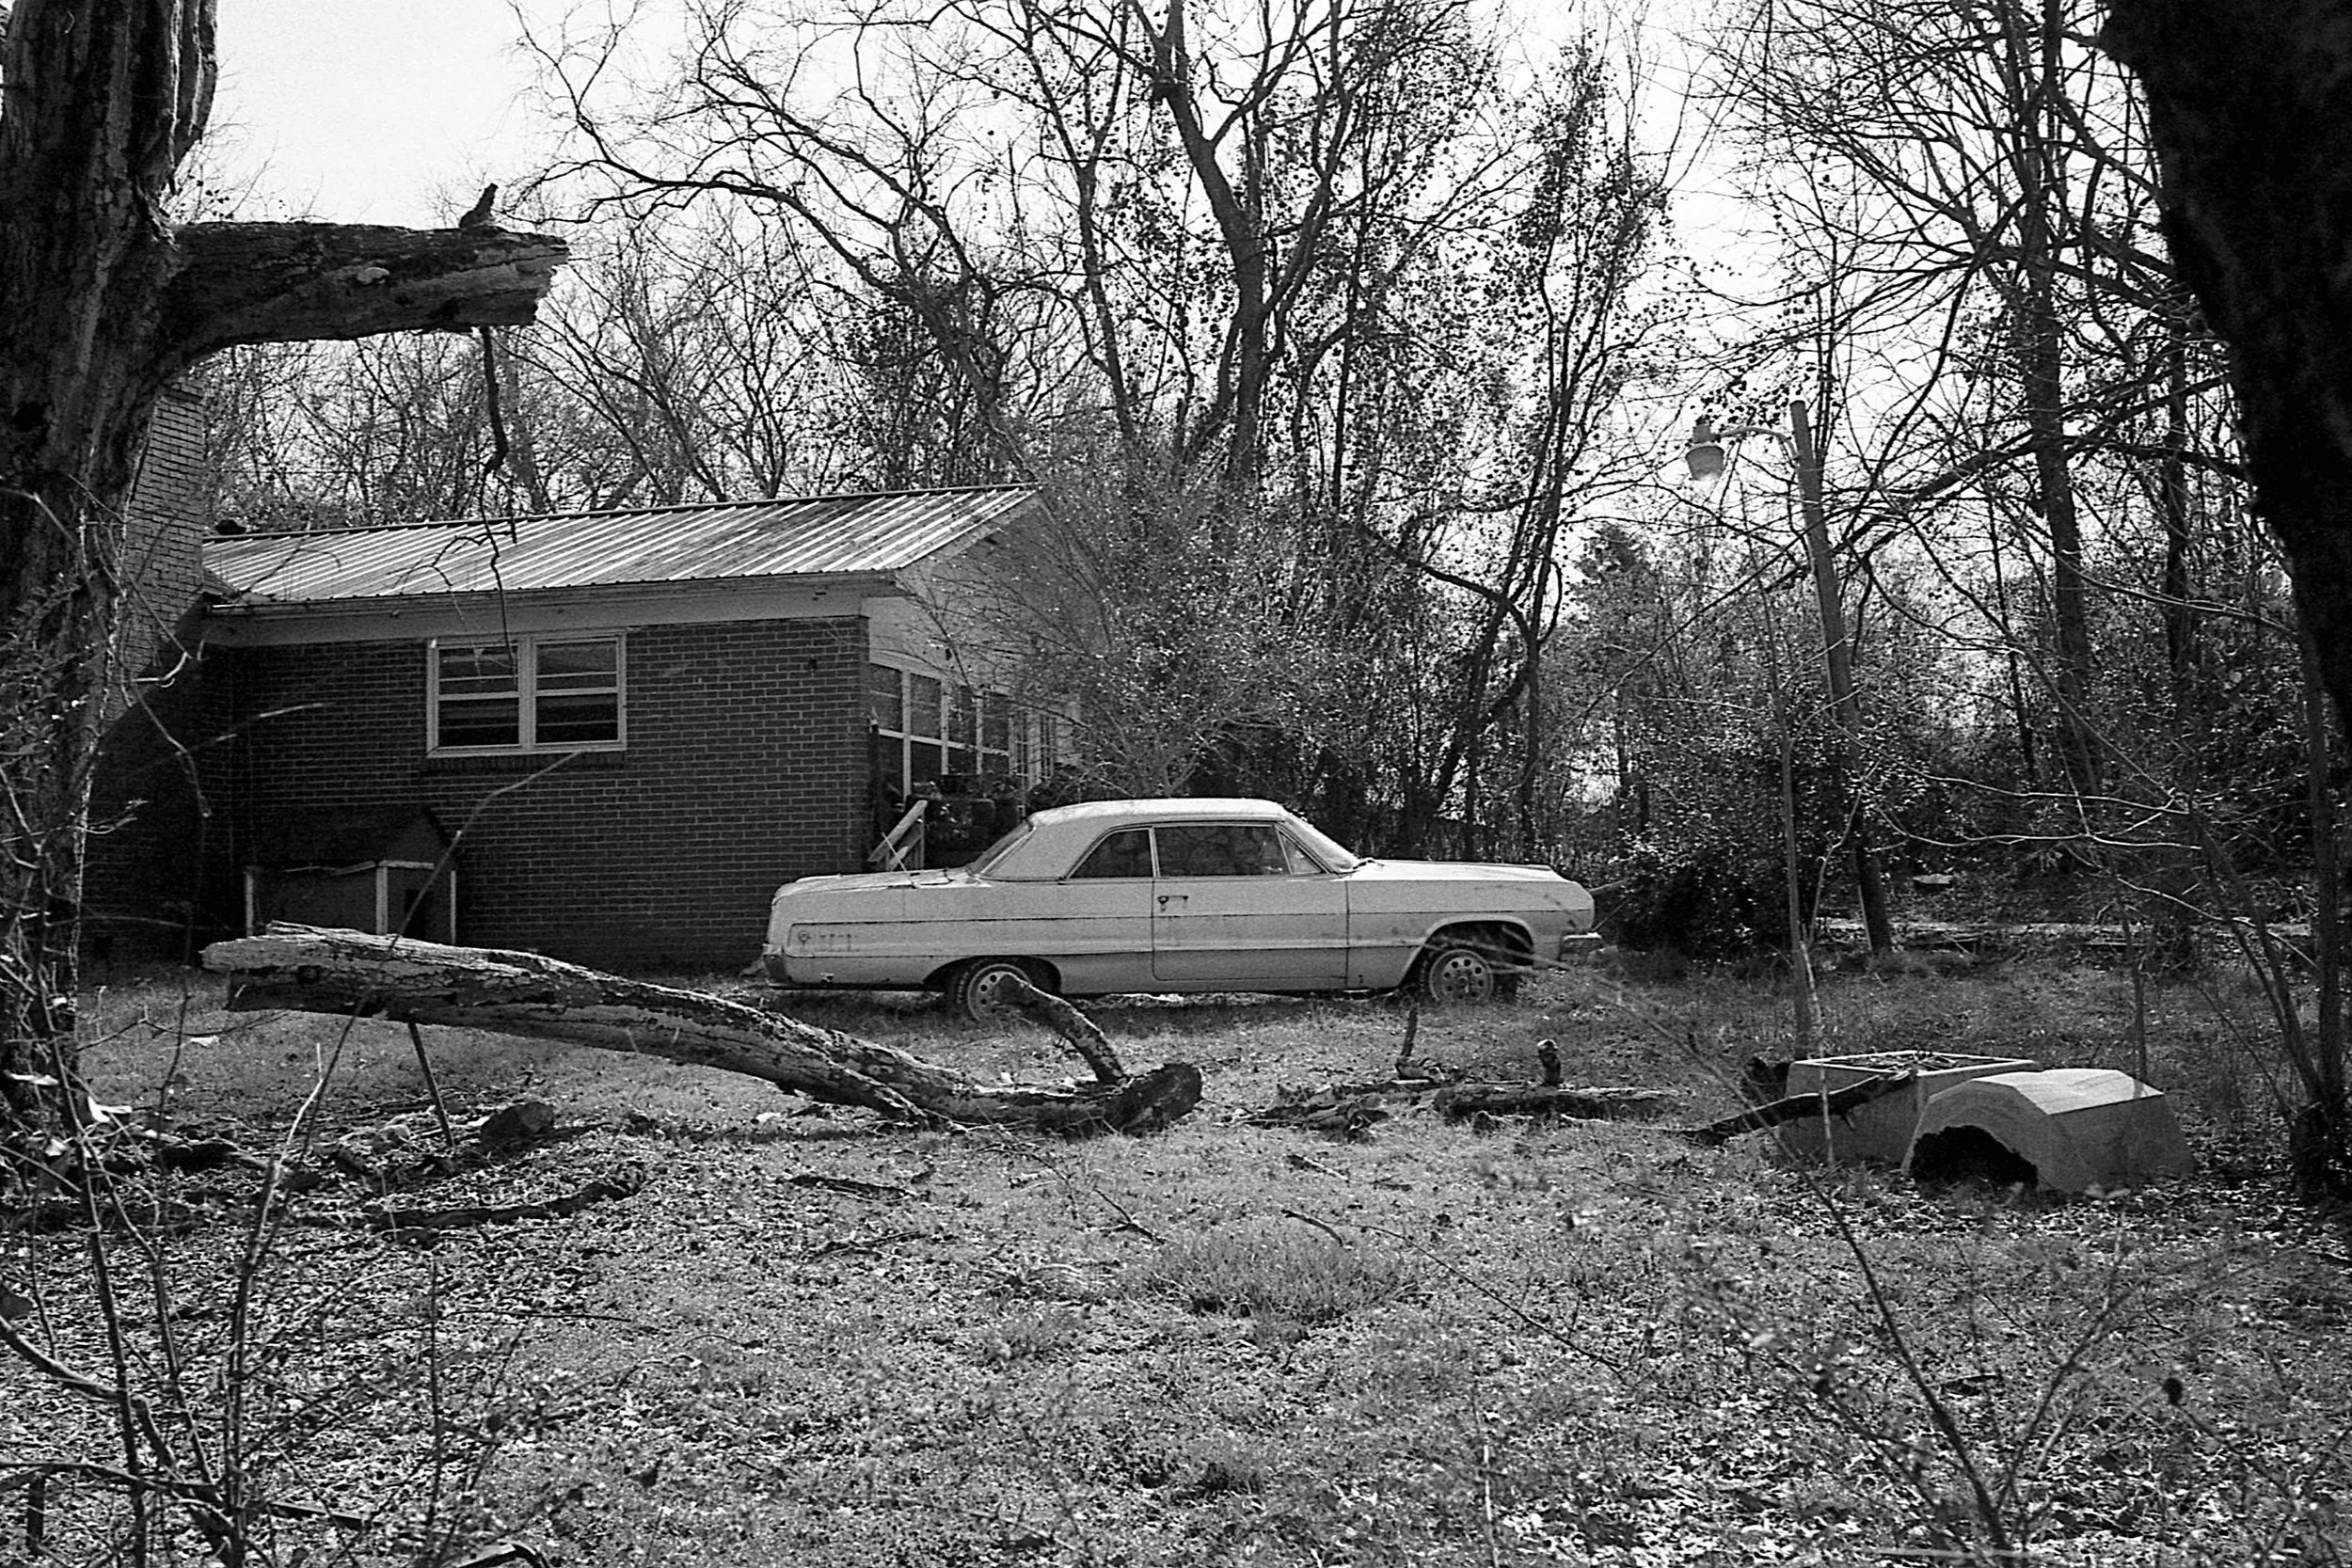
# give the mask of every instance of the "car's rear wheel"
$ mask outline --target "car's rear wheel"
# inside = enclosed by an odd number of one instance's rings
[[[952,1008],[976,1022],[996,1022],[1016,1015],[1019,1010],[1011,996],[1009,982],[1019,980],[1044,990],[1045,979],[1029,965],[1014,959],[984,958],[966,963],[957,974],[947,994]]]

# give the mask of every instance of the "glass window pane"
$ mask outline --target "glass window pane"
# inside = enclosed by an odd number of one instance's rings
[[[611,693],[551,694],[542,691],[535,705],[535,740],[540,746],[617,741],[619,737],[619,711],[617,699]]]
[[[910,781],[906,772],[905,743],[901,737],[876,734],[871,736],[872,753],[873,787],[885,798],[883,801],[894,820],[903,804],[902,799]]]
[[[1143,878],[1151,875],[1149,830],[1122,830],[1106,837],[1089,852],[1072,874],[1073,879]]]
[[[908,680],[909,691],[905,728],[909,735],[934,737],[942,736],[942,707],[943,689],[941,681],[928,676],[910,674]]]
[[[988,692],[982,700],[982,725],[979,745],[993,752],[1009,752],[1011,746],[1010,736],[1014,716],[1009,698],[1001,692]]]
[[[918,785],[928,783],[934,784],[945,769],[942,748],[936,744],[914,742],[908,746],[908,774],[912,785]]]
[[[438,745],[444,748],[498,746],[510,747],[520,745],[519,703],[516,698],[444,702],[438,709]]]
[[[617,643],[609,638],[591,641],[539,643],[536,648],[536,680],[539,690],[613,690],[617,684]]]
[[[869,721],[884,730],[904,733],[904,705],[901,673],[894,668],[870,664],[866,668],[866,693]]]
[[[504,644],[441,646],[437,651],[438,687],[443,695],[456,696],[510,692],[519,689],[519,664],[516,646]]]
[[[1157,829],[1162,877],[1283,876],[1290,866],[1278,832],[1270,826],[1216,825],[1186,825]]]

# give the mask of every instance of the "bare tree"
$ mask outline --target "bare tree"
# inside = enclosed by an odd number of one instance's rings
[[[1767,164],[1803,288],[1837,296],[1805,317],[1805,328],[1843,336],[1869,356],[1825,394],[1861,406],[1848,431],[1870,430],[1865,487],[1929,488],[1902,472],[1916,461],[1991,490],[2031,541],[2046,584],[2045,644],[2036,653],[2058,710],[2052,749],[2063,788],[2096,797],[2104,774],[2093,736],[2100,719],[2091,644],[2098,502],[2083,493],[2086,463],[2119,459],[2154,466],[2159,443],[2137,441],[2136,425],[2167,402],[2163,364],[2142,351],[2145,322],[2178,322],[2180,301],[2152,231],[2153,171],[2128,82],[2085,45],[2082,0],[1991,0],[1957,8],[1898,0],[1752,0],[1721,59],[1717,87],[1740,135]]]
[[[0,37],[0,1096],[20,1115],[34,1108],[33,1087],[71,1053],[77,911],[90,767],[104,719],[125,497],[150,408],[166,385],[207,356],[232,345],[526,322],[566,251],[560,240],[492,230],[421,231],[359,226],[174,222],[174,174],[206,128],[215,71],[212,0],[162,0],[134,8],[87,0],[18,0]]]

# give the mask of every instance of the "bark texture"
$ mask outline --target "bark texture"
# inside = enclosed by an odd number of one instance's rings
[[[825,1102],[866,1107],[903,1120],[1029,1127],[1071,1135],[1161,1128],[1190,1111],[1202,1090],[1197,1068],[1170,1063],[1142,1076],[1075,1089],[991,1087],[898,1050],[720,997],[616,976],[534,954],[450,946],[407,939],[276,924],[262,936],[215,943],[202,954],[206,969],[231,976],[230,1007],[237,1010],[289,1009],[474,1028],[642,1055],[749,1075]]]
[[[2140,77],[2162,176],[2164,227],[2175,262],[2210,325],[2226,341],[2255,504],[2281,546],[2292,574],[2296,607],[2339,717],[2352,722],[2352,0],[2112,0],[2101,44]],[[2299,1068],[2309,1103],[2295,1119],[2291,1155],[2303,1191],[2352,1194],[2352,1123],[2341,1042],[2330,1041]]]

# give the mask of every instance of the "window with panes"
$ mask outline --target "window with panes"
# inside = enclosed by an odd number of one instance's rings
[[[434,754],[476,754],[619,749],[625,744],[623,638],[617,634],[590,637],[527,635],[490,641],[437,640],[428,645],[428,750]]]

